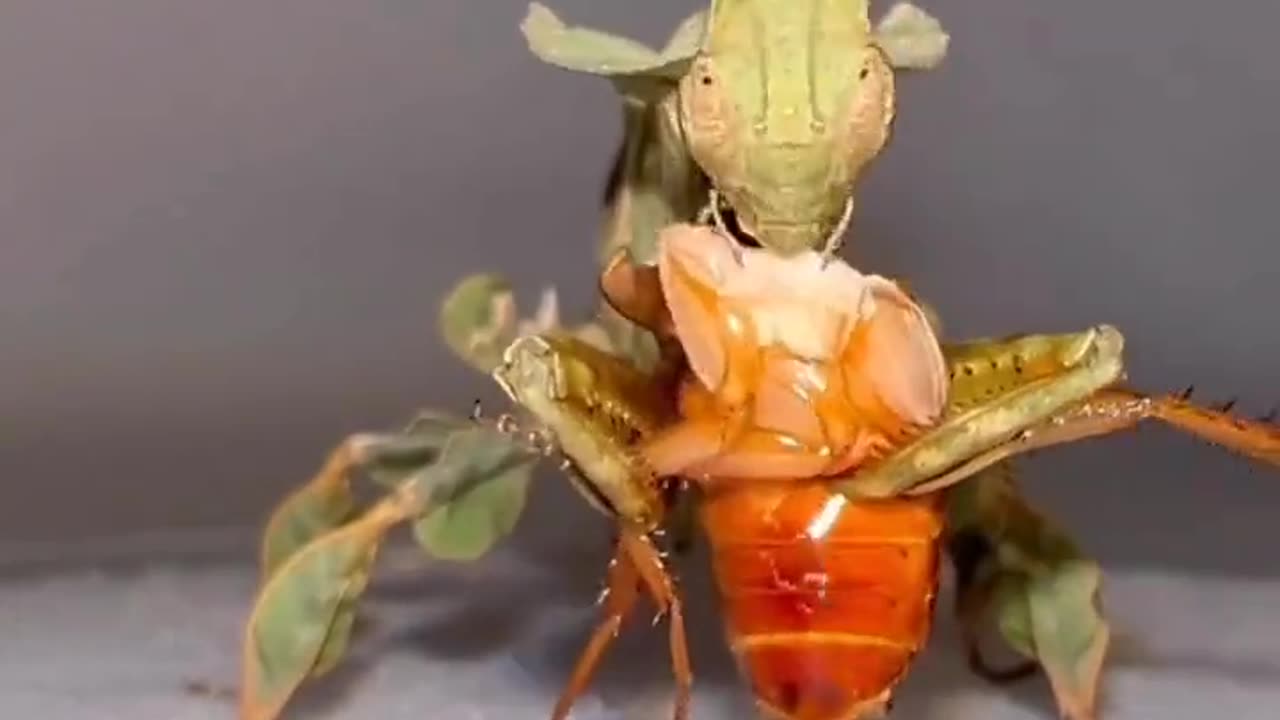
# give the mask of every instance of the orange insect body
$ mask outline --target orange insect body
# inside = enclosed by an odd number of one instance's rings
[[[699,517],[710,544],[729,640],[761,708],[779,720],[858,720],[883,709],[930,632],[938,580],[942,510],[940,495],[854,502],[830,489],[824,477],[849,470],[905,442],[938,417],[945,403],[946,372],[940,349],[922,310],[892,283],[839,264],[823,265],[816,257],[785,259],[729,248],[727,239],[703,229],[677,228],[665,232],[658,267],[674,327],[692,369],[681,396],[681,422],[652,439],[645,449],[648,462],[662,474],[682,474],[697,481],[705,494]]]
[[[731,647],[763,710],[781,720],[853,720],[884,707],[930,633],[937,583],[942,522],[938,496],[852,503],[815,481],[781,483],[723,481],[710,488],[699,517],[712,548],[713,565]]]

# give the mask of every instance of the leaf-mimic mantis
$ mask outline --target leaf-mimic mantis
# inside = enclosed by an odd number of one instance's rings
[[[539,457],[558,457],[586,500],[619,527],[600,620],[551,715],[564,720],[637,602],[648,597],[666,618],[678,717],[687,717],[694,676],[685,636],[681,592],[662,552],[661,532],[679,529],[681,503],[691,503],[710,540],[731,641],[764,713],[795,720],[847,720],[883,710],[930,630],[939,558],[949,556],[958,573],[958,613],[972,639],[970,663],[988,678],[1017,675],[988,668],[976,645],[977,628],[993,619],[1008,644],[1045,672],[1062,712],[1073,720],[1097,717],[1097,689],[1110,634],[1099,603],[1099,568],[1017,494],[1007,461],[1017,455],[1158,420],[1270,464],[1280,463],[1280,430],[1268,422],[1243,420],[1177,396],[1149,396],[1124,388],[1123,336],[1107,324],[1065,335],[1029,334],[961,342],[938,340],[933,312],[891,280],[859,273],[835,256],[852,213],[856,181],[889,140],[894,112],[894,68],[925,69],[939,62],[949,40],[936,21],[912,6],[898,4],[873,28],[865,2],[719,0],[683,22],[661,50],[566,24],[534,4],[522,27],[534,53],[549,63],[611,79],[623,100],[625,133],[606,190],[598,320],[575,327],[562,326],[550,293],[533,320],[519,321],[510,290],[497,275],[468,277],[451,292],[440,313],[445,339],[458,355],[491,375],[515,403],[515,415],[492,422],[427,411],[397,433],[354,435],[338,447],[315,478],[287,498],[271,516],[263,547],[263,585],[246,629],[241,720],[274,719],[301,681],[327,673],[344,653],[378,548],[389,529],[406,522],[428,555],[477,559],[512,529],[523,503],[530,470]],[[385,498],[360,508],[350,485],[361,474],[386,487]]]

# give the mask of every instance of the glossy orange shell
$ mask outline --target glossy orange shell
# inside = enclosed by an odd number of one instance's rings
[[[942,509],[938,495],[856,503],[843,501],[820,481],[750,482],[728,480],[709,484],[700,519],[712,547],[713,566],[731,646],[763,712],[775,718],[790,720],[856,720],[884,707],[930,633],[938,579]]]

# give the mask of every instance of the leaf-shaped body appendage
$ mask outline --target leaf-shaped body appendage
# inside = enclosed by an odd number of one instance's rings
[[[264,531],[260,563],[261,574],[264,582],[270,578],[280,566],[309,542],[349,521],[356,509],[350,483],[350,473],[356,462],[351,442],[345,442],[332,452],[322,469],[313,479],[290,494],[273,512]]]
[[[439,559],[464,561],[477,559],[513,530],[525,503],[531,472],[540,454],[521,437],[478,422],[454,423],[447,417],[419,417],[423,421],[410,425],[403,437],[413,438],[415,433],[433,449],[433,462],[415,462],[413,442],[378,444],[369,463],[373,469],[382,468],[382,484],[394,484],[393,493],[409,498],[415,509],[409,514],[414,523],[414,537],[429,556]]]
[[[873,37],[874,41],[889,57],[890,62],[896,69],[911,70],[929,70],[938,66],[944,58],[948,49],[950,38],[938,20],[917,6],[906,2],[899,2],[892,6],[877,25]]]
[[[453,437],[441,463],[426,467],[407,481],[435,488],[431,492],[438,499],[414,521],[413,534],[419,545],[433,558],[457,561],[471,561],[480,558],[514,530],[525,506],[529,483],[537,458],[528,448],[509,435],[482,428],[475,428],[467,434]]]
[[[288,495],[271,514],[263,534],[260,563],[263,582],[267,581],[278,567],[309,542],[353,519],[358,512],[350,483],[357,472],[367,473],[377,483],[389,488],[397,487],[405,473],[415,471],[433,460],[449,435],[468,423],[448,414],[427,411],[419,414],[403,432],[388,434],[363,433],[351,436],[333,450],[323,466],[312,479]]]
[[[488,548],[511,529],[523,503],[524,482],[513,482],[512,478],[528,472],[537,452],[506,432],[479,423],[456,424],[444,415],[426,414],[398,436],[353,436],[325,467],[330,478],[344,475],[357,467],[401,468],[400,484],[355,520],[319,535],[281,561],[261,588],[245,629],[239,720],[274,720],[302,681],[331,670],[345,653],[353,628],[357,603],[368,584],[379,547],[389,529],[402,521],[427,518],[428,528],[414,533],[426,550],[444,557],[475,556],[477,547]],[[474,519],[497,518],[472,527],[454,522],[437,523],[431,520],[438,507],[451,507],[454,516]],[[496,495],[480,492],[491,482],[518,487]],[[418,470],[402,472],[416,462]],[[442,443],[440,432],[448,431]]]
[[[532,2],[520,27],[531,52],[544,62],[565,69],[610,78],[624,96],[652,99],[654,92],[661,92],[686,72],[689,63],[700,47],[705,30],[705,11],[698,11],[680,23],[663,48],[656,50],[626,37],[584,27],[567,25],[542,3]]]
[[[484,273],[469,276],[460,281],[448,294],[441,306],[439,322],[442,335],[448,346],[458,357],[475,369],[486,373],[500,361],[502,351],[515,335],[518,318],[514,294],[509,283],[498,274]]]
[[[346,648],[353,622],[354,605],[367,586],[380,545],[387,530],[407,517],[407,508],[393,502],[380,503],[358,519],[311,542],[283,563],[261,590],[246,627],[238,720],[273,720],[299,686],[307,677],[329,670]]]
[[[518,336],[550,331],[561,326],[558,298],[554,288],[548,287],[543,290],[537,307],[531,317],[521,318],[511,284],[502,276],[492,273],[476,273],[461,280],[446,295],[439,311],[439,329],[450,350],[472,368],[488,374],[501,360],[502,352]]]
[[[1101,571],[1095,561],[1083,555],[1073,541],[1019,496],[1007,463],[988,470],[949,490],[948,530],[953,547],[962,537],[969,546],[983,548],[980,552],[953,553],[958,580],[957,608],[972,643],[984,622],[993,621],[1007,643],[1020,654],[1037,662],[1047,675],[1061,712],[1070,720],[1092,720],[1096,717],[1098,692],[1111,632],[1102,614],[1100,595]]]

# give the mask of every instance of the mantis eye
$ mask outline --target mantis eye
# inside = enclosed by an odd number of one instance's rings
[[[720,131],[726,123],[725,115],[727,111],[726,103],[717,78],[715,69],[709,57],[702,57],[696,61],[682,83],[681,93],[683,114],[694,132],[698,134]]]
[[[858,72],[858,78],[849,95],[849,104],[846,108],[843,146],[849,150],[848,162],[852,173],[856,173],[859,168],[878,154],[887,142],[894,114],[895,86],[892,70],[883,51],[873,46],[866,54],[862,65]]]
[[[730,128],[737,122],[736,109],[711,58],[704,56],[697,59],[680,83],[679,100],[682,129],[694,158],[708,174],[717,177],[729,172],[736,161],[735,149],[730,141]]]

